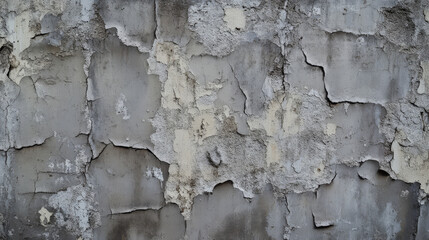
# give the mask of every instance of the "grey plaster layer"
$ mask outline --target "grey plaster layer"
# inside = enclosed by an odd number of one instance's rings
[[[333,107],[334,111],[333,115],[327,121],[335,131],[336,153],[336,158],[342,158],[341,161],[351,163],[367,160],[377,160],[383,163],[385,156],[389,154],[389,149],[385,145],[386,138],[382,133],[382,121],[386,115],[386,110],[382,106],[374,104],[353,104],[345,103],[343,104],[339,104]]]
[[[133,1],[109,0],[110,1],[100,0],[98,6],[100,14],[105,24],[105,28],[116,28],[118,32],[119,37],[124,44],[137,47],[141,50],[145,50],[150,49],[155,38],[156,21],[155,16],[155,0]]]
[[[420,216],[418,224],[418,229],[416,237],[416,239],[421,240],[429,238],[429,209],[427,201],[425,204],[420,207]]]
[[[195,3],[200,2],[197,0],[179,0],[175,1],[159,1],[157,9],[158,23],[158,28],[157,37],[165,41],[170,41],[180,45],[185,45],[191,40],[190,36],[192,33],[187,26],[188,26],[188,11],[189,7]]]
[[[86,165],[90,159],[90,148],[84,135],[74,138],[68,138],[57,136],[47,139],[42,145],[16,150],[8,150],[5,169],[10,169],[6,179],[9,183],[5,189],[7,194],[4,199],[5,207],[5,222],[8,237],[12,239],[22,239],[34,237],[38,239],[74,239],[77,231],[80,235],[90,229],[76,227],[85,225],[85,219],[75,219],[80,213],[72,211],[89,211],[81,204],[89,199],[77,197],[81,202],[74,201],[71,196],[66,197],[69,204],[64,200],[57,200],[64,206],[69,207],[69,211],[58,211],[56,216],[50,216],[54,213],[51,199],[55,199],[58,192],[65,191],[70,187],[85,183],[85,173]],[[50,217],[41,221],[41,213],[47,213]],[[81,189],[77,194],[84,194]],[[47,211],[40,213],[43,208]]]
[[[390,101],[394,101],[405,97],[408,91],[410,83],[410,79],[406,55],[400,53],[394,47],[379,41],[375,37],[364,35],[357,35],[341,32],[327,33],[323,31],[311,30],[307,28],[302,29],[302,42],[303,50],[307,57],[307,62],[313,65],[323,67],[325,74],[325,84],[329,99],[333,102],[361,102],[378,103],[383,104]]]
[[[101,216],[105,216],[112,214],[131,212],[136,210],[153,209],[160,209],[164,204],[164,199],[163,192],[168,175],[168,165],[157,160],[153,154],[146,150],[138,150],[130,149],[108,145],[103,151],[98,158],[92,161],[88,171],[89,178],[95,190],[100,209]]]
[[[333,2],[327,0],[317,1],[317,2],[309,0],[299,1],[290,1],[292,5],[296,4],[296,10],[305,14],[322,29],[328,32],[334,32],[339,31],[348,32],[356,34],[375,34],[377,31],[377,25],[381,23],[384,19],[381,10],[394,6],[399,2],[397,0],[375,1],[368,2],[363,0],[351,1],[344,0]]]
[[[337,1],[287,0],[143,0],[90,0],[26,1],[0,0],[0,239],[269,239],[427,239],[427,195],[429,188],[429,2],[409,0],[341,0]]]
[[[125,239],[133,240],[146,239],[176,240],[183,239],[185,232],[185,222],[182,215],[180,213],[179,208],[175,205],[168,204],[159,210],[154,210],[150,209],[133,211],[126,213],[115,214],[108,216],[102,218],[102,227],[95,230],[95,239],[104,239],[108,240]]]
[[[362,166],[351,168],[337,165],[336,172],[336,177],[330,185],[323,185],[314,193],[292,194],[287,195],[289,214],[287,218],[290,229],[289,235],[291,239],[413,239],[417,230],[417,223],[420,215],[418,199],[419,193],[417,184],[408,184],[398,181],[394,181],[384,172],[378,169],[378,164],[373,161],[367,161]]]
[[[92,55],[89,76],[88,98],[92,101],[92,114],[93,118],[92,136],[95,141],[101,142],[107,144],[111,142],[116,145],[121,146],[128,146],[138,148],[151,148],[150,136],[153,131],[152,126],[149,120],[153,117],[160,104],[160,84],[156,76],[147,74],[147,62],[148,54],[139,52],[137,48],[123,45],[113,33],[99,46],[99,50]]]
[[[19,88],[8,82],[8,78],[4,79],[5,83],[5,91],[9,91],[8,97],[14,97],[7,108],[6,123],[5,125],[8,130],[9,146],[19,148],[43,143],[47,139],[55,134],[60,134],[68,137],[72,137],[82,133],[88,132],[88,114],[87,103],[85,95],[86,89],[86,83],[83,66],[84,62],[83,55],[77,51],[74,55],[61,57],[57,56],[58,50],[42,42],[37,42],[26,54],[33,60],[35,65],[40,64],[44,67],[38,70],[34,74],[24,77],[19,84]],[[68,119],[68,122],[64,122],[63,119]]]
[[[234,188],[231,182],[227,182],[218,185],[214,188],[213,193],[201,195],[195,198],[191,216],[191,220],[187,221],[187,230],[186,235],[190,239],[283,239],[283,235],[286,224],[286,217],[287,211],[285,199],[276,198],[273,194],[271,186],[266,186],[263,192],[257,195],[252,199],[245,199],[240,191]],[[208,215],[212,216],[207,219]]]

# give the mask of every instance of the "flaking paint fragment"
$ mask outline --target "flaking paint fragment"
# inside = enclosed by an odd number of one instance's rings
[[[40,215],[40,224],[45,227],[47,227],[50,222],[50,219],[53,214],[53,213],[48,211],[45,207],[42,207],[38,212]]]
[[[370,1],[254,0],[244,1],[150,0],[136,1],[102,0],[33,1],[9,1],[0,9],[0,83],[0,173],[0,239],[7,239],[200,239],[251,238],[268,239],[426,239],[429,142],[428,94],[427,5],[426,1]]]

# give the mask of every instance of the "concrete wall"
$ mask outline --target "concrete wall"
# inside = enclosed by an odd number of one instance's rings
[[[429,1],[422,0],[159,0],[1,0],[0,6],[0,239],[113,239],[217,239],[429,239],[429,70]]]

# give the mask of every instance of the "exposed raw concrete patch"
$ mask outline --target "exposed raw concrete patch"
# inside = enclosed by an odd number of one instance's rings
[[[232,9],[237,8],[230,5],[231,3],[227,1],[209,1],[195,4],[189,7],[188,14],[188,23],[189,29],[197,35],[199,40],[206,48],[207,53],[217,56],[224,56],[232,52],[236,46],[240,45],[240,41],[257,40],[255,39],[266,40],[276,39],[274,41],[282,48],[281,44],[285,42],[285,37],[284,32],[286,27],[285,20],[286,16],[285,7],[285,1],[245,1],[241,2],[240,12],[244,11],[245,20],[240,13],[237,20],[240,26],[246,27],[240,31],[235,30],[235,24],[231,25],[232,29],[225,24],[224,17],[228,8]]]
[[[75,234],[75,236],[82,236],[83,239],[92,239],[93,233],[93,229],[100,225],[100,216],[95,206],[94,193],[87,187],[81,185],[77,185],[69,188],[65,191],[58,192],[57,194],[53,195],[49,198],[49,206],[56,209],[55,218],[55,222],[59,227],[64,227],[69,231]]]
[[[388,40],[395,44],[399,45],[403,47],[407,46],[412,40],[415,34],[416,28],[415,24],[411,16],[412,12],[408,9],[400,6],[395,6],[393,7],[384,9],[382,12],[384,16],[384,20],[381,25],[380,34],[384,35]]]
[[[426,174],[429,170],[429,165],[426,161],[429,157],[429,151],[422,151],[417,148],[402,146],[396,141],[393,141],[391,149],[394,155],[391,165],[392,170],[402,179],[408,182],[417,182],[421,183],[421,187],[425,192],[429,192],[429,176]]]

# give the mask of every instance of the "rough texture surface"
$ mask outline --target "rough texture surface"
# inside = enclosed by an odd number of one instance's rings
[[[0,1],[0,239],[163,239],[429,239],[429,2],[422,0],[319,0],[58,0]]]

